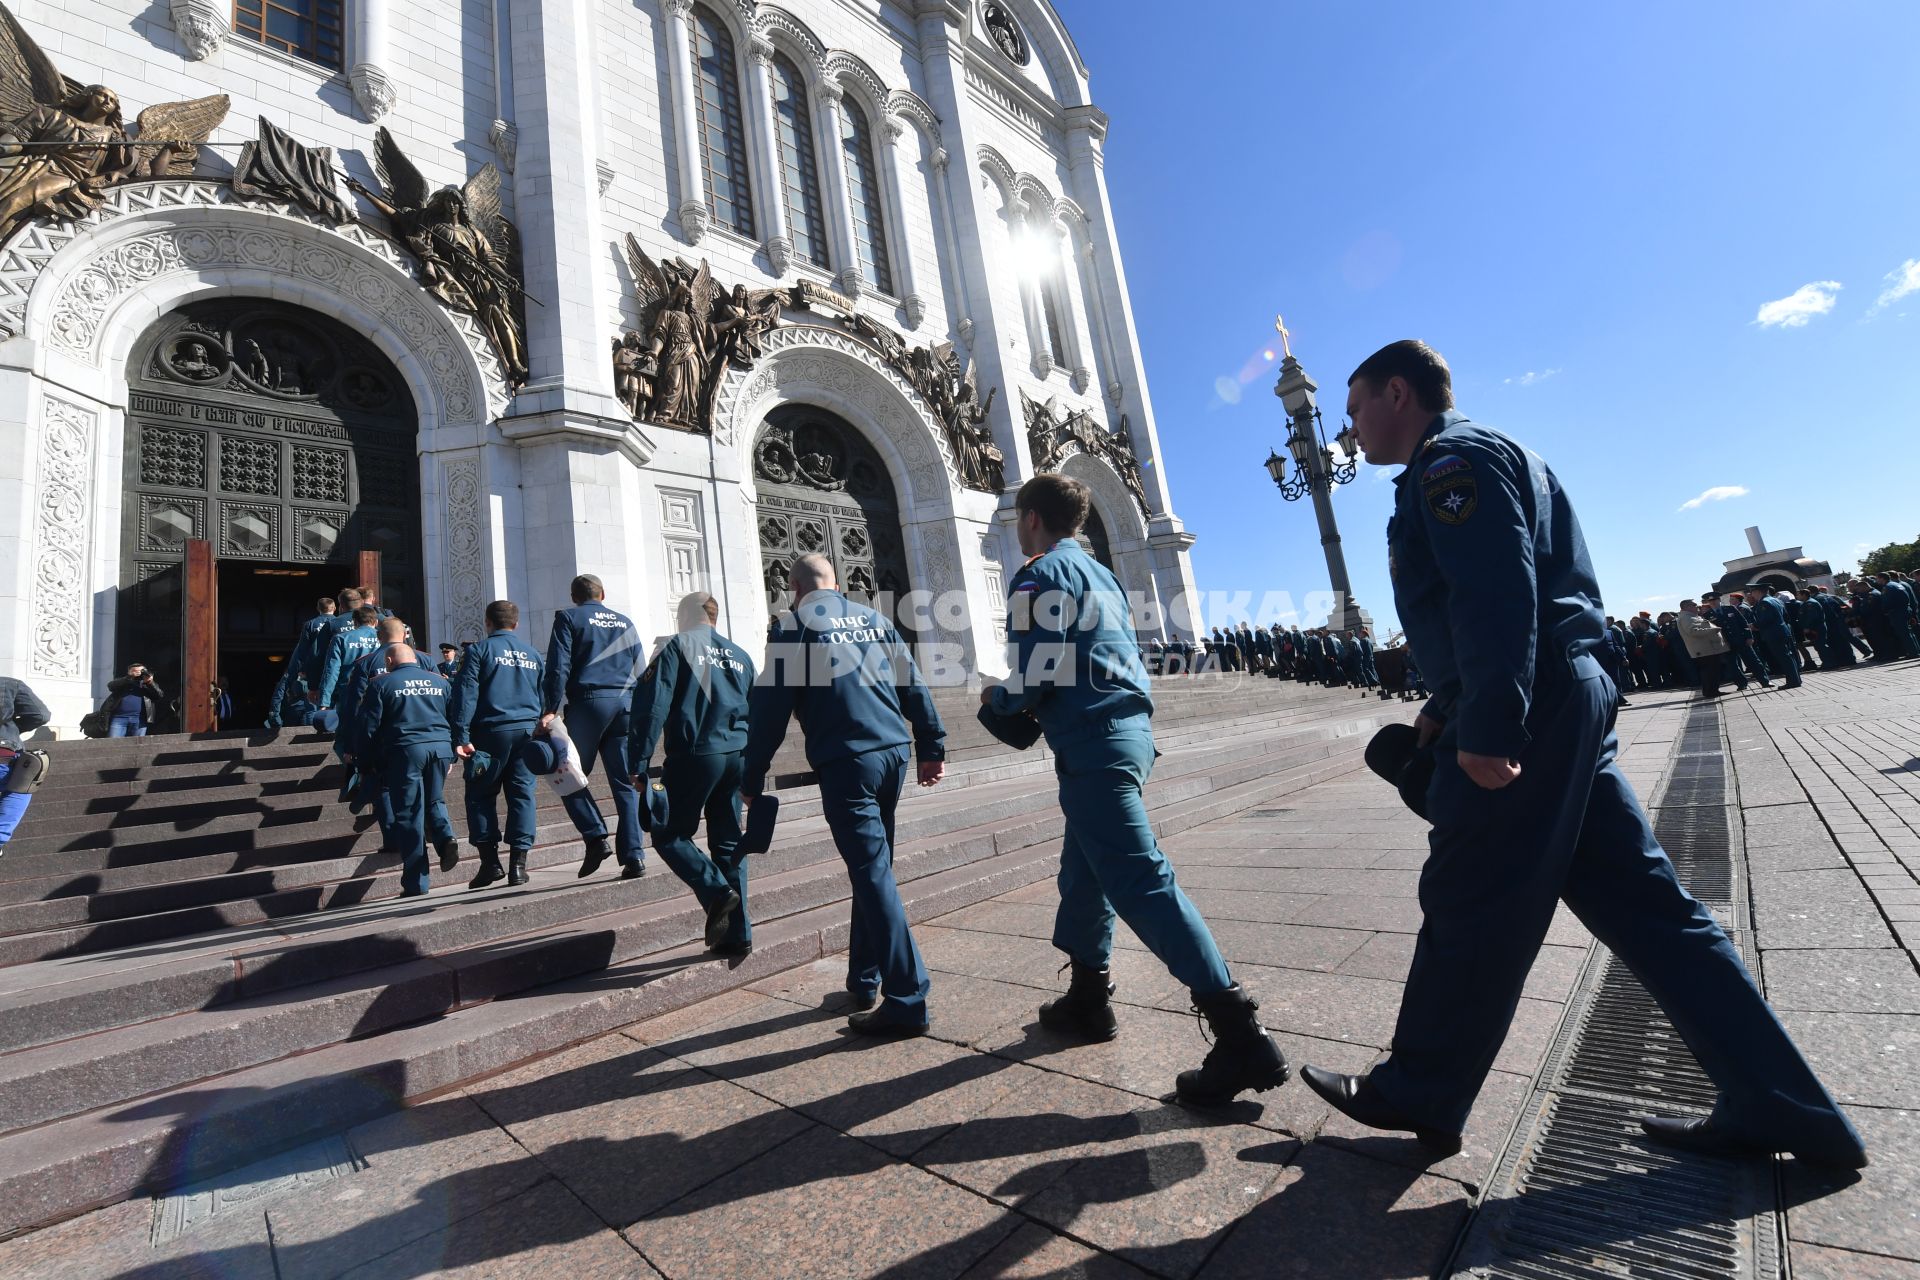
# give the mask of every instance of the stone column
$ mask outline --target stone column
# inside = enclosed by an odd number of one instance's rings
[[[639,569],[622,545],[624,492],[654,448],[612,393],[608,318],[617,292],[610,268],[599,187],[589,0],[513,0],[511,42],[519,140],[514,185],[527,291],[544,305],[527,307],[529,377],[500,426],[505,438],[521,447],[524,532],[521,548],[532,615],[542,629],[565,600],[568,579],[580,572],[597,573],[627,594]]]
[[[1124,389],[1115,372],[1118,362],[1092,240],[1086,233],[1086,224],[1082,221],[1081,230],[1084,238],[1078,247],[1081,276],[1091,290],[1089,309],[1098,349],[1095,354],[1106,377],[1104,392],[1110,404],[1118,409]]]
[[[489,129],[489,137],[503,172],[509,176],[513,174],[516,162],[518,131],[513,119],[512,55],[509,34],[511,0],[493,0],[493,56],[495,79],[496,116]]]
[[[762,178],[756,185],[760,193],[758,218],[765,235],[763,244],[775,275],[784,277],[791,265],[792,243],[787,231],[782,168],[771,80],[771,64],[775,50],[773,44],[762,35],[755,33],[749,39],[751,105],[756,124],[754,136]]]
[[[843,90],[837,83],[823,82],[816,89],[824,145],[819,150],[825,166],[825,195],[834,238],[835,258],[840,265],[835,281],[842,292],[857,298],[864,292],[865,282],[860,270],[843,139],[844,123],[842,109]]]
[[[676,167],[681,197],[678,214],[683,236],[692,244],[700,243],[710,223],[710,210],[705,197],[705,185],[697,126],[695,75],[689,17],[693,0],[663,0],[662,9],[667,26],[670,90],[672,95]]]
[[[349,83],[356,102],[369,122],[377,122],[391,109],[398,96],[390,78],[391,57],[389,43],[389,0],[357,0],[355,6],[354,61],[348,74]]]
[[[910,330],[917,330],[925,316],[926,306],[918,290],[911,242],[906,227],[904,192],[896,152],[897,143],[907,127],[897,116],[887,114],[880,117],[880,136],[878,140],[883,183],[890,212],[888,232],[893,248],[891,262],[894,270],[896,290],[903,302]]]
[[[931,158],[942,236],[947,261],[952,265],[954,294],[948,301],[949,308],[957,317],[956,328],[963,344],[970,345],[974,325],[968,285],[968,276],[955,234],[955,216],[948,175],[950,156],[947,148],[937,140]]]

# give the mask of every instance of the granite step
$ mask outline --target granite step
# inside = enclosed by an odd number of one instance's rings
[[[303,989],[300,1014],[268,1003],[227,1006],[211,1019],[172,1018],[178,1039],[159,1039],[151,1028],[135,1028],[52,1047],[39,1058],[0,1057],[0,1071],[15,1063],[42,1087],[0,1085],[0,1097],[23,1106],[59,1073],[58,1057],[106,1064],[83,1078],[87,1111],[53,1119],[41,1103],[38,1124],[0,1139],[0,1233],[12,1232],[137,1194],[197,1180],[616,1028],[832,953],[845,945],[845,894],[803,907],[805,885],[826,878],[804,871],[767,877],[767,909],[756,925],[756,952],[742,964],[708,958],[697,942],[669,940],[698,926],[685,898],[633,908],[579,930],[392,962],[359,986],[336,975]],[[943,869],[916,860],[901,888],[910,919],[924,920],[1043,879],[1057,864],[1057,837],[1040,841],[1000,828],[985,828],[991,852]],[[1249,808],[1356,768],[1363,737],[1335,738],[1343,750],[1311,764],[1156,805],[1156,821],[1177,829],[1204,820],[1203,812]],[[142,1064],[192,1071],[196,1062],[212,1064],[211,1078],[154,1091]],[[249,1040],[274,1053],[326,1031],[334,1041],[237,1069]],[[462,983],[479,1003],[462,1001]]]

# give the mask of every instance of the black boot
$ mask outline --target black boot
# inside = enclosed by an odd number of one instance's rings
[[[511,849],[510,854],[510,869],[508,875],[508,883],[513,886],[526,885],[530,879],[527,868],[528,849]]]
[[[717,949],[725,940],[730,929],[734,912],[742,905],[739,893],[729,889],[721,900],[707,910],[704,934],[705,945],[710,949]]]
[[[483,889],[506,877],[500,863],[497,845],[488,844],[476,846],[480,859],[480,866],[476,875],[469,883],[469,890]]]
[[[592,876],[604,861],[614,853],[611,840],[605,836],[587,838],[585,845],[585,852],[582,863],[577,873],[577,878],[586,878]]]
[[[459,846],[457,840],[448,840],[440,842],[436,845],[439,861],[439,867],[442,872],[450,872],[454,870],[459,860]]]
[[[1194,1006],[1212,1028],[1215,1042],[1198,1070],[1179,1073],[1175,1089],[1181,1101],[1199,1105],[1221,1105],[1232,1101],[1239,1092],[1250,1088],[1259,1093],[1286,1083],[1291,1072],[1275,1041],[1257,1024],[1257,1004],[1237,984],[1220,993],[1195,997]]]
[[[1110,970],[1073,963],[1069,988],[1065,994],[1042,1004],[1039,1010],[1039,1020],[1042,1026],[1087,1042],[1108,1042],[1117,1036],[1117,1019],[1109,999],[1116,989],[1110,981]]]

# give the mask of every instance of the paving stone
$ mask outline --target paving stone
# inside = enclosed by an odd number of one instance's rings
[[[1301,920],[1306,909],[1319,900],[1319,894],[1276,892],[1246,887],[1213,888],[1190,883],[1182,876],[1182,888],[1206,920],[1214,925],[1227,921],[1248,921],[1269,924],[1283,924]]]
[[[624,1235],[663,1272],[677,1280],[735,1280],[739,1277],[836,1280],[872,1275],[933,1280],[956,1278],[1002,1243],[1021,1221],[988,1201],[842,1134],[817,1126],[710,1185],[627,1227]]]
[[[1019,937],[964,928],[933,925],[916,927],[912,932],[929,969],[1005,981],[1047,986],[1065,958],[1047,939]],[[844,960],[841,971],[844,982]]]
[[[1815,1071],[1838,1102],[1850,1105],[1905,1108],[1920,1108],[1920,1017],[1909,1015],[1808,1013],[1783,1009],[1779,1015]]]
[[[1809,871],[1801,873],[1753,876],[1754,923],[1762,947],[1794,949],[1891,947],[1894,941],[1867,893],[1852,872]]]
[[[1501,1048],[1494,1061],[1494,1070],[1511,1072],[1529,1077],[1535,1074],[1543,1063],[1565,1014],[1564,1005],[1549,1001],[1522,998]]]
[[[1062,1074],[1017,1064],[1012,1069],[1012,1084],[995,1104],[921,1150],[914,1163],[1013,1208],[1048,1186],[1079,1160],[1103,1151],[1126,1138],[1133,1129],[1132,1111],[1142,1104],[1138,1096]]]
[[[961,1280],[1148,1280],[1147,1274],[1116,1258],[1095,1251],[1037,1224],[1029,1223],[1020,1227],[988,1255],[967,1271]]]
[[[1458,1154],[1438,1160],[1409,1134],[1386,1133],[1367,1128],[1330,1108],[1315,1141],[1406,1168],[1452,1178],[1474,1189],[1484,1186],[1503,1153],[1513,1125],[1533,1097],[1531,1078],[1502,1071],[1491,1072],[1471,1111],[1463,1135],[1463,1148]]]
[[[348,1143],[367,1168],[267,1205],[280,1273],[287,1280],[318,1280],[387,1254],[472,1217],[494,1211],[541,1182],[549,1174],[480,1107],[465,1095],[455,1095],[378,1119],[349,1132]]]
[[[1230,965],[1255,964],[1275,968],[1332,971],[1365,944],[1370,935],[1364,930],[1317,928],[1300,925],[1264,925],[1234,920],[1208,921],[1217,945]]]
[[[936,923],[952,928],[968,929],[981,932],[1039,939],[1051,939],[1055,913],[1053,908],[1040,903],[1016,903],[995,899],[973,905],[937,919]]]
[[[456,1224],[344,1273],[343,1280],[408,1280],[421,1276],[544,1280],[555,1275],[572,1280],[589,1280],[660,1276],[615,1232],[609,1229],[559,1183],[549,1179],[494,1211]],[[329,1241],[309,1248],[326,1253],[332,1249]]]
[[[585,1061],[554,1076],[533,1076],[502,1087],[476,1092],[476,1098],[549,1171],[560,1178],[604,1220],[621,1226],[740,1166],[810,1127],[808,1120],[749,1090],[643,1048]]]
[[[1260,1021],[1268,1027],[1326,1040],[1349,1041],[1383,1049],[1390,1040],[1400,1001],[1402,984],[1342,974],[1243,966],[1235,976],[1261,1002]]]
[[[1410,968],[1416,940],[1414,935],[1401,933],[1379,933],[1370,938],[1364,946],[1341,964],[1336,972],[1353,976],[1375,978],[1403,984]]]
[[[860,1138],[897,1157],[906,1158],[966,1120],[988,1109],[1021,1080],[1008,1059],[926,1038],[853,1042],[846,1050],[817,1061],[812,1072],[786,1075],[776,1100],[825,1125]]]
[[[1794,1241],[1920,1260],[1920,1112],[1849,1106],[1846,1111],[1866,1143],[1871,1164],[1856,1177],[1788,1160],[1782,1166],[1790,1236]],[[1800,1276],[1800,1249],[1794,1249],[1795,1274]]]
[[[1904,1259],[1871,1255],[1796,1243],[1790,1249],[1795,1280],[1920,1280],[1920,1262]]]
[[[258,1209],[207,1222],[157,1249],[152,1245],[154,1203],[146,1198],[121,1203],[0,1244],[0,1275],[45,1280],[106,1280],[110,1277],[137,1276],[142,1280],[200,1280],[211,1275],[224,1280],[276,1280],[272,1244],[263,1213]]]
[[[1113,1042],[1084,1044],[1039,1026],[1036,1014],[1020,1027],[1001,1033],[996,1041],[980,1047],[1009,1058],[1154,1099],[1171,1094],[1178,1072],[1199,1066],[1209,1047],[1193,1014],[1131,1007],[1123,1012],[1123,1031]]]
[[[1423,1280],[1439,1271],[1468,1212],[1468,1194],[1459,1184],[1313,1142],[1279,1176],[1259,1205],[1239,1223],[1209,1260],[1205,1273],[1207,1280],[1274,1280],[1278,1277],[1297,1277],[1301,1280]]]
[[[1177,1106],[1145,1107],[1132,1115],[1132,1134],[1075,1163],[1063,1176],[1022,1204],[1022,1212],[1162,1276],[1191,1277],[1220,1236],[1254,1205],[1299,1149],[1297,1142],[1242,1125],[1219,1123]]]
[[[1842,1013],[1885,1013],[1920,1014],[1920,974],[1916,974],[1913,960],[1900,949],[1815,951],[1763,950],[1762,957],[1768,1000],[1778,1009]]]

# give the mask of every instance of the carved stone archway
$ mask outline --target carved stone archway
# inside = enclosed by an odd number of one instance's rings
[[[217,296],[270,298],[331,315],[363,335],[391,361],[417,404],[431,633],[454,634],[454,619],[478,618],[491,576],[479,453],[509,396],[485,337],[470,318],[450,313],[425,293],[400,249],[362,226],[330,227],[288,207],[242,202],[222,183],[177,180],[115,188],[101,208],[80,221],[29,226],[0,251],[0,338],[29,335],[36,346],[0,363],[0,430],[16,427],[27,448],[24,475],[19,484],[25,569],[0,578],[0,598],[13,606],[12,630],[0,639],[0,668],[33,681],[54,706],[57,726],[69,726],[91,707],[93,687],[106,673],[114,617],[127,361],[138,336],[161,316],[187,302]]]

